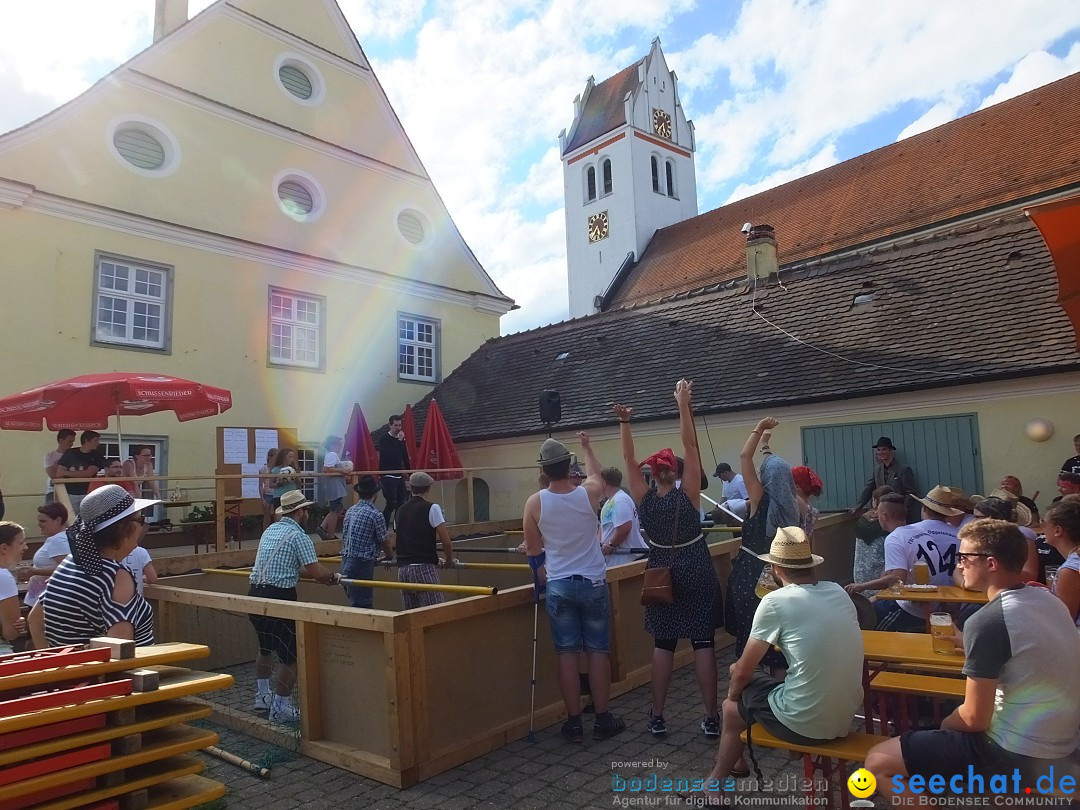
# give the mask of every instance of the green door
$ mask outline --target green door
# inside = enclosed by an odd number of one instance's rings
[[[802,428],[804,462],[819,474],[824,484],[822,496],[818,500],[818,507],[826,511],[844,510],[854,505],[864,485],[873,473],[874,461],[872,446],[880,436],[888,436],[897,448],[897,458],[914,470],[917,491],[921,495],[937,484],[958,486],[970,494],[983,492],[979,447],[977,420],[973,413],[940,417]]]

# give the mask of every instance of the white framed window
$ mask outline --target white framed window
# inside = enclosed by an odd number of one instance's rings
[[[398,379],[432,382],[438,381],[439,371],[439,337],[440,325],[437,320],[406,314],[398,314]]]
[[[118,346],[151,350],[168,351],[170,347],[171,307],[171,268],[131,259],[98,253],[95,257],[95,268],[92,325],[92,344]]]
[[[297,448],[297,471],[303,473],[314,473],[318,472],[316,467],[319,449],[319,445],[302,445]],[[301,488],[307,500],[316,501],[316,478],[304,476],[301,480]]]
[[[601,163],[602,171],[603,195],[608,195],[612,193],[613,189],[612,167],[610,159],[605,158]]]
[[[669,159],[665,161],[665,167],[667,191],[667,197],[676,198],[675,175],[675,169],[673,161]]]
[[[658,158],[654,155],[650,156],[651,170],[651,177],[652,189],[654,193],[661,193],[659,165]]]
[[[323,369],[325,305],[325,298],[272,287],[269,292],[269,330],[268,343],[270,364],[275,365],[319,369]]]

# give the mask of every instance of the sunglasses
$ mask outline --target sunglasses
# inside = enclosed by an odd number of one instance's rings
[[[955,557],[956,561],[962,563],[968,562],[972,558],[995,556],[989,553],[979,552],[956,552]]]

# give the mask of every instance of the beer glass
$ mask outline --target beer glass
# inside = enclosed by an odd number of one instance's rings
[[[929,566],[925,560],[919,560],[915,562],[913,569],[915,584],[920,585],[929,585],[931,576]]]
[[[952,617],[949,613],[935,613],[930,614],[930,623],[932,646],[933,652],[939,654],[951,654],[955,648],[953,637],[956,633]]]

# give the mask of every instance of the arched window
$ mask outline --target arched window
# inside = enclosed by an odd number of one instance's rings
[[[674,178],[674,165],[671,160],[667,160],[665,165],[667,189],[667,196],[673,198],[676,196],[676,192]]]
[[[652,190],[657,193],[661,193],[660,186],[659,166],[657,157],[655,155],[650,156],[651,166]]]
[[[606,195],[612,193],[613,187],[611,161],[610,159],[605,159],[602,163],[603,194]]]
[[[586,202],[590,202],[595,200],[597,195],[596,188],[596,176],[595,167],[589,166],[586,171]]]

